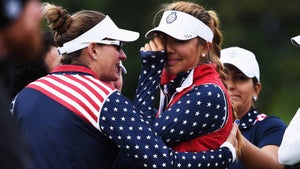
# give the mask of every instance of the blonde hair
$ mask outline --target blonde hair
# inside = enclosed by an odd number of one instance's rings
[[[57,46],[60,47],[65,43],[69,41],[74,39],[87,31],[104,19],[105,15],[101,12],[88,10],[82,10],[71,15],[67,11],[67,10],[62,8],[62,7],[47,3],[42,3],[42,11],[43,15],[49,24],[49,26],[54,32],[54,40]],[[68,54],[64,54],[60,62],[64,64],[69,64],[74,62],[80,55],[82,50],[81,50]]]

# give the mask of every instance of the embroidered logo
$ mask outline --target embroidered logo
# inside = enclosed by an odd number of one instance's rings
[[[170,24],[174,22],[177,18],[176,12],[170,12],[172,13],[168,15],[166,19],[166,23]]]

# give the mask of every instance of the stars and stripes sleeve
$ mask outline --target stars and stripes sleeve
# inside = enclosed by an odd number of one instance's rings
[[[212,84],[206,84],[204,85],[196,86],[190,91],[182,97],[168,109],[159,115],[159,117],[154,119],[154,129],[163,139],[169,145],[173,145],[180,142],[192,139],[196,137],[202,136],[218,130],[223,127],[226,123],[228,117],[226,99],[225,95],[221,88],[216,85]]]
[[[212,84],[207,84],[195,87],[168,109],[162,113],[158,118],[154,118],[156,111],[152,111],[153,102],[156,90],[158,88],[162,67],[163,69],[163,63],[166,56],[164,51],[149,51],[145,52],[141,52],[142,65],[142,69],[140,74],[138,86],[134,103],[137,107],[144,112],[144,118],[149,116],[154,124],[154,128],[168,145],[173,145],[179,142],[201,136],[217,130],[224,126],[228,117],[227,102],[225,94],[219,86]]]
[[[100,112],[99,123],[100,130],[118,145],[122,151],[123,151],[132,159],[134,159],[142,163],[144,167],[149,168],[226,168],[232,161],[232,154],[228,147],[224,147],[214,150],[199,152],[174,152],[171,148],[167,147],[162,140],[152,128],[148,122],[141,117],[142,112],[134,107],[134,105],[119,92],[115,91],[107,98]]]
[[[163,66],[166,55],[165,56],[165,51],[147,51],[145,52],[141,51],[141,55],[142,69],[139,76],[138,87],[137,85],[136,94],[134,100],[134,105],[142,111],[144,112],[144,117],[146,117],[150,119],[154,118],[156,111],[153,107],[154,99],[155,99],[155,95],[159,86],[160,78],[162,71]]]

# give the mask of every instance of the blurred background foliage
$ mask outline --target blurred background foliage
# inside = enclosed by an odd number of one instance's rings
[[[300,105],[300,49],[291,45],[290,38],[300,34],[300,0],[207,0],[195,0],[192,1],[202,5],[207,9],[215,10],[219,15],[221,22],[221,29],[224,35],[224,39],[222,47],[239,46],[247,49],[255,53],[261,69],[261,78],[263,89],[257,102],[256,107],[266,114],[279,116],[288,124],[290,120]],[[144,34],[152,27],[153,17],[160,4],[172,2],[171,0],[67,0],[50,0],[46,2],[60,5],[71,13],[75,12],[82,9],[98,10],[110,16],[119,27],[140,32],[140,38],[135,42],[126,44],[123,49],[126,53],[128,58],[124,63],[128,71],[124,78],[124,83],[123,93],[131,99],[133,99],[140,69],[139,54],[139,50],[148,40],[144,38]]]

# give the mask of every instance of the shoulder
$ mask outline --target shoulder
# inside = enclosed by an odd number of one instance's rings
[[[257,125],[262,126],[269,128],[271,128],[276,127],[285,129],[286,127],[285,121],[284,123],[279,117],[275,116],[266,116],[263,120],[259,120],[257,121]]]
[[[278,117],[274,116],[267,116],[267,117],[260,121],[258,121],[256,122],[251,130],[250,138],[251,142],[255,143],[255,145],[259,147],[263,147],[267,145],[275,145],[279,146],[281,142],[286,126],[284,122]]]
[[[267,137],[279,139],[281,140],[284,132],[286,128],[286,125],[279,117],[275,116],[267,116],[266,118],[260,121],[257,121],[253,127],[256,132],[255,133],[262,136],[267,138]]]
[[[206,84],[203,84],[194,86],[192,90],[190,91],[193,92],[201,97],[202,95],[202,97],[206,97],[208,99],[214,98],[216,99],[220,99],[225,97],[225,93],[221,87],[216,84],[210,83]]]

